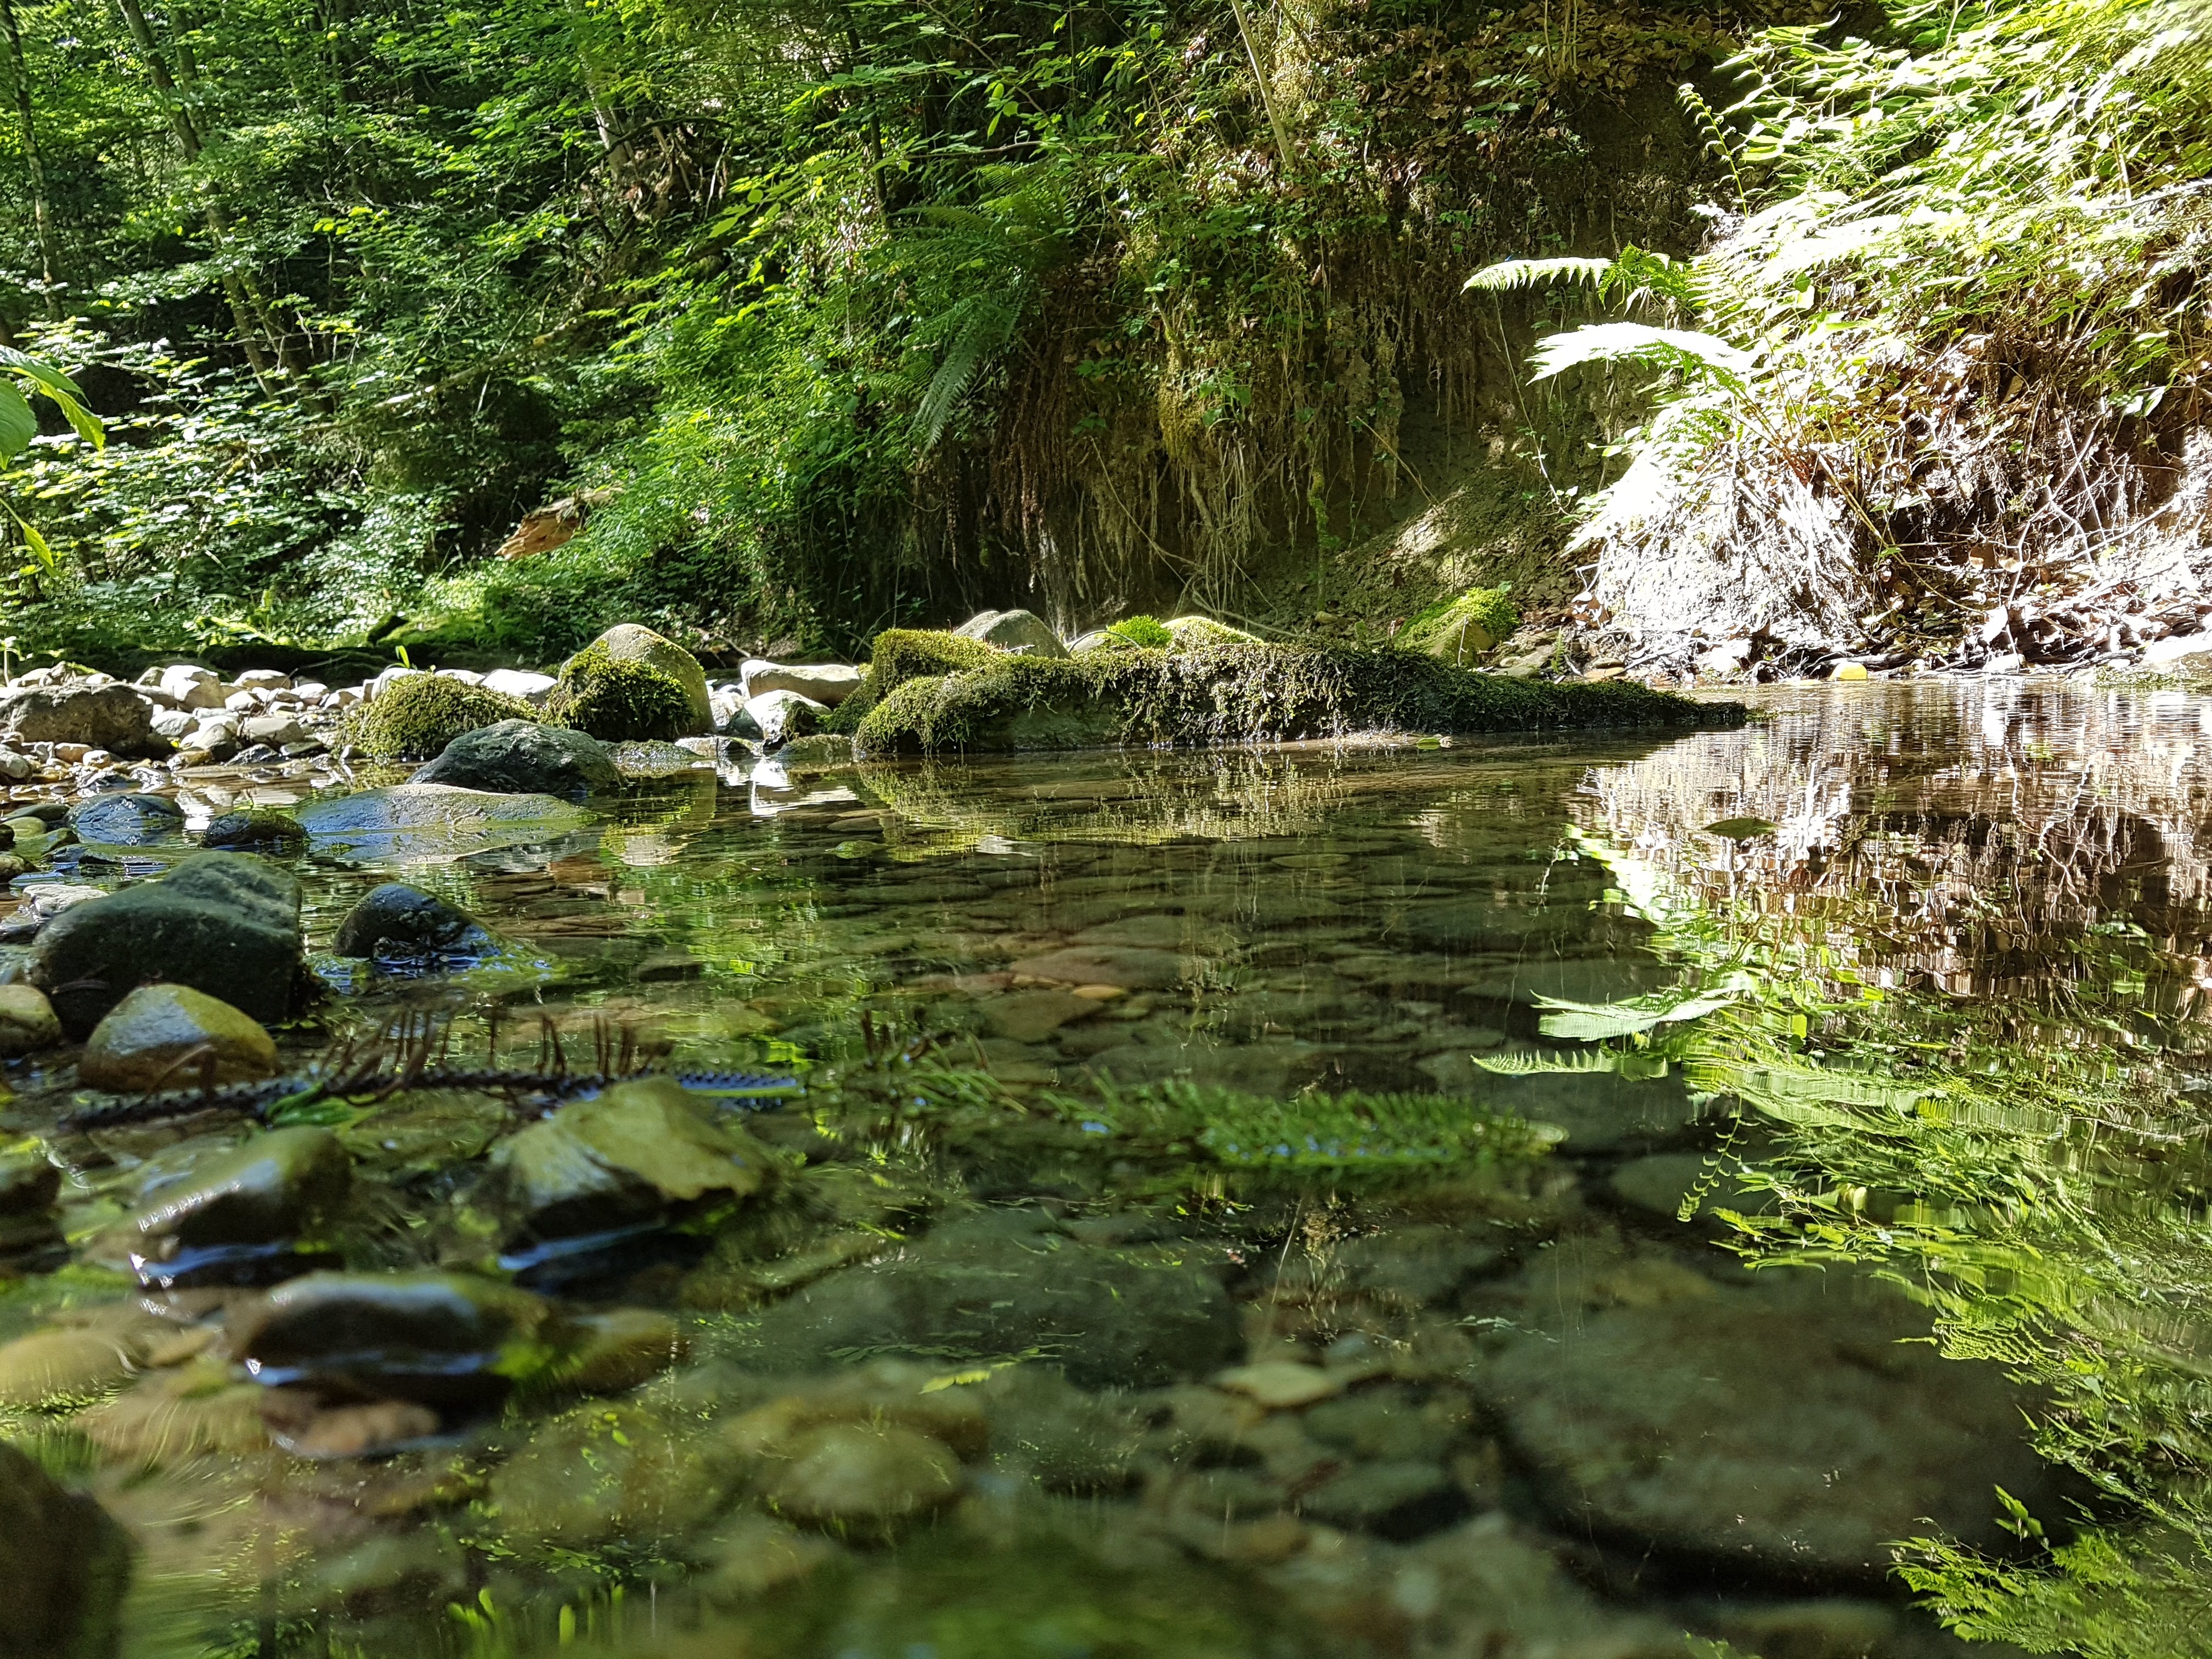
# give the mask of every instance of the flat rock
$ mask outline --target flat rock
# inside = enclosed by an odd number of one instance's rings
[[[278,1060],[273,1040],[258,1023],[226,1002],[186,986],[158,984],[137,988],[106,1015],[90,1035],[79,1061],[79,1079],[88,1086],[115,1092],[149,1092],[165,1089],[223,1085],[274,1077]]]
[[[137,792],[95,795],[72,805],[66,820],[82,842],[109,846],[150,845],[179,838],[184,829],[184,812],[175,801],[166,796]]]
[[[133,1263],[143,1277],[167,1281],[268,1255],[267,1248],[295,1239],[341,1203],[350,1187],[350,1159],[330,1130],[308,1125],[268,1130],[198,1164],[182,1178],[158,1190],[124,1227]]]
[[[1012,973],[1073,985],[1110,985],[1129,989],[1164,989],[1181,981],[1193,965],[1190,960],[1167,951],[1133,946],[1077,945],[1011,963]]]
[[[1145,1386],[1211,1374],[1232,1360],[1243,1344],[1238,1316],[1217,1277],[1185,1245],[1109,1248],[1082,1244],[1038,1212],[994,1212],[945,1225],[890,1257],[837,1272],[767,1310],[748,1339],[748,1362],[775,1371],[817,1370],[847,1352],[902,1352],[941,1359],[1035,1354],[1061,1369],[1079,1387]]]
[[[2002,1486],[2040,1516],[2057,1520],[2061,1506],[2051,1468],[2031,1450],[2022,1413],[2032,1402],[1993,1365],[1945,1360],[1923,1341],[1927,1322],[1886,1288],[1830,1274],[1759,1274],[1750,1286],[1717,1284],[1661,1260],[1606,1264],[1587,1273],[1563,1250],[1529,1273],[1523,1316],[1535,1329],[1486,1356],[1470,1374],[1479,1399],[1506,1425],[1510,1439],[1539,1471],[1540,1496],[1573,1527],[1672,1555],[1796,1580],[1886,1579],[1893,1541],[1939,1529],[1979,1550],[2006,1551],[1994,1488]]]
[[[1042,988],[1013,992],[984,1000],[978,1006],[987,1026],[994,1036],[1023,1043],[1040,1041],[1068,1023],[1096,1016],[1103,1004],[1098,1000],[1058,990]]]
[[[956,1503],[963,1490],[960,1464],[951,1451],[933,1437],[891,1424],[832,1424],[801,1437],[763,1486],[764,1502],[777,1514],[798,1522],[877,1540],[894,1537],[908,1524]]]
[[[29,978],[46,992],[68,1035],[81,1041],[132,988],[148,982],[170,981],[216,995],[264,1024],[280,1022],[291,1013],[301,982],[300,885],[287,872],[249,853],[202,853],[180,860],[168,875],[74,905],[43,926],[33,945]]]
[[[303,803],[295,814],[316,849],[352,859],[414,862],[447,861],[477,852],[551,839],[582,827],[589,820],[580,808],[547,795],[495,793],[441,784],[411,783]]]
[[[444,784],[498,793],[550,796],[572,800],[618,787],[622,778],[606,746],[583,732],[528,720],[511,719],[455,737],[439,757],[416,772],[410,781],[416,784]]]
[[[789,691],[828,708],[834,708],[859,689],[866,676],[865,669],[838,664],[788,665],[752,659],[743,665],[741,675],[747,699],[771,691]]]

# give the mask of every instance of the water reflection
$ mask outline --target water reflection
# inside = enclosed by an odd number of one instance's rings
[[[2197,849],[2206,706],[2187,700],[1905,685],[1784,695],[1761,726],[1665,743],[1054,758],[785,775],[679,774],[558,835],[409,861],[373,846],[306,868],[316,939],[372,882],[403,872],[527,948],[528,975],[349,981],[287,1050],[425,1029],[470,1065],[598,1066],[617,1048],[689,1071],[790,1068],[809,1091],[781,1111],[721,1115],[695,1146],[763,1172],[742,1186],[671,1165],[665,1099],[526,1127],[511,1101],[465,1087],[408,1090],[328,1117],[353,1163],[351,1195],[315,1243],[363,1281],[318,1294],[392,1319],[391,1274],[498,1278],[503,1239],[584,1240],[591,1271],[481,1304],[533,1336],[500,1358],[496,1409],[390,1398],[356,1365],[343,1397],[263,1388],[231,1364],[269,1310],[255,1291],[140,1303],[96,1243],[137,1201],[229,1150],[234,1123],[64,1136],[70,1078],[15,1073],[7,1125],[69,1169],[57,1220],[71,1243],[0,1292],[0,1428],[95,1495],[139,1542],[125,1645],[132,1654],[532,1653],[572,1643],[674,1656],[1601,1655],[1934,1656],[1956,1645],[1905,1601],[1892,1549],[1972,1628],[2115,1654],[2191,1650],[2141,1607],[2198,1593],[2204,1136],[2193,1024],[2208,885]],[[575,1232],[563,1218],[613,1205],[632,1232]],[[60,1353],[120,1356],[54,1387]]]

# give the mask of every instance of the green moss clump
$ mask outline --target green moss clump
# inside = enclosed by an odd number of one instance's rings
[[[985,667],[1007,656],[985,643],[939,630],[889,629],[875,636],[869,671],[861,685],[835,708],[824,724],[827,732],[856,737],[867,715],[899,687],[908,682]]]
[[[615,657],[602,643],[594,642],[568,659],[547,701],[547,714],[555,720],[606,742],[669,741],[689,733],[696,717],[691,694],[678,678],[647,662]]]
[[[380,694],[350,711],[346,727],[346,742],[375,759],[424,761],[435,758],[453,739],[466,732],[512,719],[543,722],[538,711],[524,701],[447,676],[428,673],[406,677],[387,684]]]
[[[1740,705],[1699,703],[1627,681],[1555,684],[1474,672],[1432,657],[1399,649],[1294,647],[1264,643],[1223,643],[1168,652],[1130,647],[1060,660],[996,655],[981,666],[901,682],[866,713],[854,732],[856,750],[865,757],[956,750],[1000,750],[1079,748],[1119,743],[1156,746],[1215,745],[1393,732],[1462,733],[1582,728],[1687,727],[1740,726],[1746,715]]]
[[[1456,599],[1429,608],[1412,617],[1402,632],[1400,641],[1407,647],[1460,663],[1482,655],[1510,635],[1521,625],[1521,613],[1510,597],[1510,586],[1473,589]]]
[[[1103,631],[1115,639],[1127,645],[1145,648],[1165,649],[1175,644],[1175,635],[1156,618],[1149,615],[1138,615],[1109,625]]]

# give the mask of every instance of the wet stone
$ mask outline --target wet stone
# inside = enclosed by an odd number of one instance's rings
[[[1464,1520],[1473,1507],[1468,1497],[1442,1465],[1421,1461],[1398,1460],[1359,1463],[1336,1474],[1306,1492],[1300,1501],[1303,1514],[1335,1526],[1401,1540],[1421,1537]]]
[[[370,959],[386,970],[423,972],[469,964],[498,951],[501,942],[466,912],[416,887],[397,882],[380,884],[364,896],[341,921],[331,945],[335,955]]]
[[[226,811],[211,818],[202,836],[202,844],[208,848],[244,850],[282,854],[297,851],[307,845],[307,835],[294,817],[271,809],[251,808]]]
[[[218,997],[264,1024],[283,1020],[292,1010],[301,981],[300,885],[291,875],[252,854],[212,853],[185,858],[165,877],[74,905],[44,926],[33,948],[30,979],[46,991],[67,1034],[80,1040],[135,987],[153,981],[168,981]]]
[[[104,1017],[89,1037],[79,1061],[79,1079],[87,1086],[114,1092],[146,1092],[187,1087],[212,1087],[272,1077],[278,1068],[275,1042],[259,1024],[228,1004],[186,986],[159,984],[135,989]]]
[[[46,1158],[34,1153],[0,1153],[0,1218],[15,1218],[46,1210],[58,1195],[62,1170]]]
[[[330,1404],[309,1389],[270,1389],[262,1399],[260,1413],[274,1444],[300,1458],[318,1462],[380,1455],[401,1449],[436,1435],[442,1425],[437,1413],[421,1404],[397,1400]]]
[[[45,994],[28,983],[0,984],[0,1060],[21,1057],[59,1045],[64,1036],[60,1023]]]
[[[491,1478],[490,1499],[507,1537],[520,1543],[577,1548],[618,1537],[631,1549],[644,1549],[690,1531],[721,1508],[732,1483],[727,1471],[704,1456],[695,1433],[640,1406],[593,1402],[544,1420]]]
[[[505,794],[439,784],[412,783],[301,803],[295,814],[316,848],[344,857],[415,862],[442,861],[495,849],[550,840],[582,827],[587,819],[580,808],[550,796]]]
[[[79,802],[70,810],[66,820],[84,842],[112,846],[145,846],[175,840],[182,835],[185,813],[173,799],[159,794],[125,793],[100,794]]]
[[[134,1368],[135,1356],[128,1344],[106,1332],[81,1329],[37,1331],[0,1346],[0,1408],[48,1408],[86,1400],[109,1392],[126,1380]]]
[[[230,1151],[206,1159],[163,1189],[124,1229],[133,1266],[149,1284],[183,1285],[204,1278],[215,1282],[249,1281],[259,1273],[287,1271],[289,1246],[343,1200],[351,1185],[350,1161],[338,1139],[327,1129],[303,1125],[260,1133]]]
[[[550,1304],[526,1291],[471,1274],[427,1273],[384,1274],[318,1273],[288,1281],[232,1316],[231,1350],[255,1380],[268,1387],[301,1386],[343,1398],[393,1398],[432,1406],[475,1407],[503,1399],[516,1380],[517,1360],[560,1332]]]
[[[528,720],[511,719],[455,737],[437,757],[412,775],[415,784],[443,784],[495,793],[581,799],[591,793],[616,789],[622,779],[607,746],[583,732]]]

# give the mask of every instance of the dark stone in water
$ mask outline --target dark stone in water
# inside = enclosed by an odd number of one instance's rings
[[[12,1217],[42,1212],[52,1204],[58,1194],[61,1170],[44,1158],[34,1154],[0,1154],[0,1216]]]
[[[279,1023],[292,1013],[301,979],[299,884],[290,874],[251,854],[212,853],[185,858],[167,876],[71,907],[45,926],[33,947],[29,980],[46,992],[70,1038],[81,1042],[125,995],[141,984],[167,980],[220,998],[264,1024]]]
[[[473,961],[498,951],[501,942],[467,913],[420,889],[401,883],[387,883],[371,890],[341,921],[332,947],[339,956],[372,958],[380,964],[418,969]]]
[[[161,1193],[130,1221],[132,1265],[148,1283],[246,1282],[297,1269],[290,1244],[343,1200],[350,1186],[351,1160],[337,1138],[326,1128],[298,1126],[262,1133],[199,1167]]]
[[[418,770],[410,781],[417,784],[444,784],[500,793],[540,794],[578,800],[594,791],[616,788],[622,778],[605,745],[583,732],[520,719],[502,721],[456,736],[436,758]]]
[[[0,1585],[6,1587],[7,1611],[0,1649],[10,1659],[105,1659],[118,1651],[120,1610],[130,1573],[131,1550],[127,1534],[91,1498],[66,1492],[29,1457],[12,1445],[0,1443]]]
[[[780,1371],[826,1367],[841,1352],[901,1352],[936,1357],[996,1357],[1033,1352],[1060,1366],[1070,1381],[1083,1388],[1144,1387],[1205,1375],[1235,1361],[1244,1345],[1238,1314],[1218,1279],[1183,1245],[1102,1248],[1081,1244],[1040,1211],[993,1212],[945,1226],[894,1256],[836,1273],[769,1310],[755,1329],[751,1363]]]
[[[540,1297],[489,1279],[458,1273],[422,1273],[386,1274],[319,1273],[290,1280],[267,1293],[259,1304],[234,1316],[232,1352],[264,1386],[305,1385],[343,1396],[412,1400],[434,1406],[469,1407],[491,1404],[505,1397],[516,1380],[515,1356],[541,1346],[550,1348],[562,1332],[551,1306]]]
[[[178,836],[183,830],[184,811],[172,799],[154,793],[100,793],[77,803],[67,813],[67,821],[82,841],[112,846],[148,846]]]
[[[297,850],[307,844],[307,836],[297,821],[287,814],[268,809],[242,809],[222,813],[210,821],[203,835],[203,845],[210,848],[274,849],[287,852]]]

